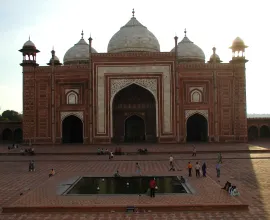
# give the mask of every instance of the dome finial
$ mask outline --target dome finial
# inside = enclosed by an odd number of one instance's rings
[[[29,36],[29,42],[30,40],[30,34]]]
[[[132,17],[134,17],[135,11],[133,7],[132,13]]]
[[[186,38],[186,32],[187,34],[186,27],[184,31],[185,36]]]
[[[81,36],[82,36],[81,39],[83,39],[84,33],[82,29]]]

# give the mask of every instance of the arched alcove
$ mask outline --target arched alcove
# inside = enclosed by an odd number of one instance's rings
[[[268,126],[264,125],[260,127],[260,137],[263,138],[270,138],[270,131]]]
[[[13,139],[13,137],[12,130],[8,128],[7,128],[3,130],[2,133],[2,140],[5,141],[12,141]]]
[[[63,121],[62,122],[62,143],[83,143],[83,123],[80,118],[77,117],[73,115],[68,115],[70,116],[65,117]]]
[[[254,140],[258,139],[258,133],[259,135],[258,128],[256,126],[252,126],[248,128],[248,139],[250,140]]]
[[[204,142],[208,141],[208,124],[207,119],[202,115],[197,113],[192,115],[187,119],[186,126],[187,136],[186,138],[187,142],[192,142],[199,141]]]
[[[14,140],[17,142],[21,142],[23,138],[23,133],[21,128],[18,128],[14,130]]]

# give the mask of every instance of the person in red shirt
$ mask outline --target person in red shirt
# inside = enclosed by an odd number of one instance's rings
[[[151,179],[149,184],[150,188],[150,197],[155,197],[155,194],[156,182],[154,178],[152,179]]]

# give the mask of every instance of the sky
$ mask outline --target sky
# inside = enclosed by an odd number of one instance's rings
[[[155,35],[159,41],[162,52],[169,52],[174,46],[174,37],[176,33],[180,41],[184,36],[184,29],[187,28],[187,37],[203,50],[208,61],[214,45],[217,49],[217,53],[225,63],[230,61],[232,54],[229,48],[236,37],[241,37],[248,46],[245,57],[250,61],[246,64],[247,94],[247,112],[261,114],[270,112],[270,105],[269,98],[264,99],[269,94],[270,72],[266,65],[269,61],[270,39],[269,23],[270,17],[268,0],[228,0],[224,1],[216,0],[191,0],[187,1],[179,0],[162,1],[144,0],[129,1],[125,0],[47,0],[0,0],[0,31],[1,35],[0,46],[0,112],[9,109],[22,112],[22,69],[20,65],[23,56],[18,51],[28,39],[30,35],[32,41],[41,52],[37,54],[37,62],[41,65],[46,65],[51,57],[50,51],[54,48],[58,57],[63,61],[64,53],[81,39],[81,31],[84,30],[86,40],[91,33],[93,40],[93,47],[99,52],[106,52],[109,40],[121,27],[127,23],[132,16],[132,9],[135,8],[135,17]]]

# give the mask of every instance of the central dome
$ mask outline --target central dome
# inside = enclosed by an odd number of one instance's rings
[[[115,34],[113,36],[110,41],[108,45],[108,50],[107,48],[108,53],[129,52],[135,51],[148,52],[158,52],[160,51],[160,47],[159,43],[157,39],[154,35],[133,16],[128,23],[124,26]]]

